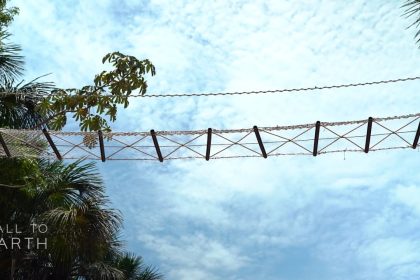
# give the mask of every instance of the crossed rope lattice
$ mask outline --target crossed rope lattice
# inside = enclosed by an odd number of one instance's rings
[[[215,129],[179,131],[122,132],[77,132],[0,129],[0,157],[40,157],[64,159],[76,159],[85,158],[93,160],[123,160],[162,161],[180,159],[216,159],[235,158],[289,156],[297,155],[316,156],[322,154],[345,152],[367,152],[397,149],[417,148],[420,132],[420,113],[392,117],[340,122],[319,122],[301,125],[252,128],[219,130]]]

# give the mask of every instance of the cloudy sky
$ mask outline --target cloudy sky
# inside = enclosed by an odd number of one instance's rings
[[[114,207],[121,210],[125,218],[124,236],[129,249],[144,257],[147,262],[156,266],[170,279],[242,279],[246,280],[323,279],[418,279],[420,274],[420,176],[416,169],[420,153],[411,149],[363,154],[339,154],[316,157],[283,157],[263,159],[173,161],[169,162],[108,162],[98,164]],[[401,1],[369,0],[340,1],[324,0],[207,0],[203,1],[171,0],[95,0],[65,1],[43,0],[33,1],[13,0],[22,11],[12,26],[13,40],[22,45],[26,59],[26,79],[53,72],[48,78],[61,87],[78,87],[91,83],[95,74],[102,70],[101,59],[108,52],[115,51],[150,59],[157,67],[157,75],[149,80],[149,93],[181,93],[254,90],[314,86],[418,76],[420,59],[413,37],[415,30],[405,29],[411,22],[402,16]],[[293,95],[269,95],[132,100],[129,108],[120,114],[113,128],[117,131],[173,130],[288,125],[312,122],[316,120],[337,121],[406,114],[419,112],[419,82],[415,82]]]

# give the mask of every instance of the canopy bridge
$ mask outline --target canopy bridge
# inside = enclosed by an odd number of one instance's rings
[[[115,160],[163,161],[181,159],[199,159],[208,160],[232,158],[257,157],[267,158],[281,156],[317,156],[330,153],[347,152],[358,152],[365,153],[395,149],[415,149],[418,144],[420,133],[420,113],[407,115],[379,118],[370,117],[363,120],[336,122],[327,122],[317,121],[313,123],[289,126],[259,127],[240,129],[213,129],[181,131],[113,132],[75,132],[57,131],[0,129],[0,157],[36,157],[64,159],[79,159],[83,158],[102,161]]]

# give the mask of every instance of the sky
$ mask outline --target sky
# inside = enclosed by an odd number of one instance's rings
[[[420,153],[411,149],[360,154],[333,154],[316,157],[278,157],[205,161],[201,160],[150,162],[123,161],[98,163],[113,207],[121,211],[125,219],[123,234],[127,247],[163,272],[167,279],[193,280],[208,279],[268,280],[309,279],[335,280],[418,279],[420,275],[420,176],[416,169]],[[62,87],[79,87],[92,83],[94,75],[104,68],[100,61],[107,52],[116,51],[151,60],[156,65],[157,76],[148,78],[149,93],[186,93],[255,90],[316,86],[419,76],[419,51],[413,38],[415,29],[407,29],[412,20],[402,17],[402,1],[368,0],[341,1],[321,0],[268,1],[212,0],[203,1],[169,0],[34,1],[13,0],[12,5],[18,6],[21,12],[11,27],[12,40],[22,46],[26,61],[26,80],[51,72],[47,79]],[[324,121],[338,121],[419,113],[419,81],[316,92],[310,94],[230,96],[158,99],[132,99],[129,108],[119,113],[114,131],[176,130],[286,125]]]

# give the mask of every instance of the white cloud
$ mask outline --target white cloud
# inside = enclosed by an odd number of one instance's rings
[[[416,214],[420,215],[420,187],[418,187],[414,185],[407,186],[403,186],[399,185],[394,191],[395,200],[400,203],[412,209]]]
[[[166,265],[171,265],[181,269],[170,269],[169,273],[175,279],[210,279],[207,277],[212,276],[212,279],[218,279],[217,274],[218,271],[227,271],[233,273],[248,263],[248,258],[241,253],[238,249],[232,246],[227,246],[220,243],[201,234],[181,235],[179,239],[172,237],[158,237],[150,235],[143,235],[139,236],[139,240],[145,244],[145,246],[159,252],[161,258],[165,260]]]
[[[388,238],[376,240],[361,249],[360,252],[362,258],[370,263],[372,269],[378,273],[383,277],[388,277],[396,279],[410,279],[418,277],[420,273],[419,269],[413,270],[413,266],[418,266],[420,263],[420,254],[417,249],[420,245],[418,241],[409,240],[401,238]]]

